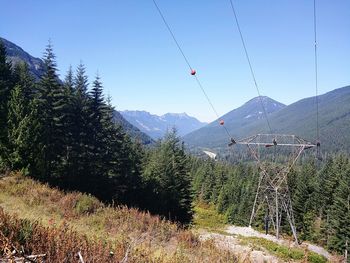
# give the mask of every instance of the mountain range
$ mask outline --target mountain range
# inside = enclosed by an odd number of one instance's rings
[[[160,116],[154,115],[144,111],[126,111],[114,113],[115,121],[121,125],[130,136],[147,144],[160,137],[169,129],[175,126],[189,147],[194,148],[206,147],[213,149],[224,149],[229,142],[227,132],[235,139],[247,137],[254,134],[271,132],[275,133],[294,134],[313,142],[317,140],[316,129],[316,97],[305,98],[287,106],[268,97],[264,96],[253,98],[240,107],[229,112],[213,122],[208,124],[202,123],[184,113],[178,114],[170,113]],[[318,96],[319,112],[318,110],[320,140],[322,149],[332,151],[345,151],[350,152],[350,85]],[[9,61],[14,64],[23,61],[27,63],[32,74],[39,79],[44,69],[43,61],[30,55],[20,47],[2,37],[0,39],[4,44],[7,52]],[[223,119],[226,130],[218,123]],[[268,118],[269,126],[265,117],[265,112]],[[265,110],[260,106],[263,101]]]
[[[267,97],[262,97],[265,107],[271,129],[271,132],[264,116],[259,98],[254,98],[240,107],[226,114],[219,119],[225,120],[225,126],[230,135],[236,139],[248,137],[255,134],[264,133],[294,134],[312,142],[317,141],[317,129],[316,120],[317,118],[316,101],[315,97],[306,98],[286,106]],[[318,108],[320,141],[322,149],[335,152],[344,151],[350,152],[350,86],[346,86],[329,92],[325,94],[318,96]],[[229,139],[225,129],[219,126],[218,119],[208,125],[185,136],[184,139],[186,143],[192,147],[207,147],[219,149],[227,146]]]
[[[143,132],[155,139],[163,137],[166,132],[174,127],[177,131],[178,135],[183,136],[208,124],[201,122],[195,118],[190,116],[185,113],[168,113],[160,116],[150,113],[146,111],[131,111],[128,110],[120,112],[125,119],[138,128]]]

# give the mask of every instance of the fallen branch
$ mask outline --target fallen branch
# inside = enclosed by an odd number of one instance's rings
[[[85,263],[81,253],[80,250],[78,253],[79,259],[81,263]]]
[[[29,263],[36,262],[36,261],[38,258],[42,258],[46,257],[46,254],[39,254],[37,255],[33,255],[18,257],[13,257],[0,258],[0,263],[8,263],[12,262],[19,263],[26,263],[31,262]]]

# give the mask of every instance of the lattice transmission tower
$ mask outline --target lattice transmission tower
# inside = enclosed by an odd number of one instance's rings
[[[251,226],[259,209],[265,204],[268,209],[268,217],[272,223],[277,238],[279,238],[281,225],[282,214],[284,213],[289,223],[296,243],[298,243],[298,239],[295,224],[291,199],[288,186],[288,175],[303,151],[317,146],[309,142],[294,135],[276,134],[259,134],[231,143],[234,144],[246,145],[255,160],[260,171],[258,185],[251,214],[249,226]]]

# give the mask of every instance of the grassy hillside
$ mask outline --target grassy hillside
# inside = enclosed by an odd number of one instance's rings
[[[238,259],[229,252],[224,252],[217,249],[212,242],[200,242],[196,236],[189,230],[183,230],[173,223],[140,211],[123,207],[112,208],[104,205],[93,197],[79,193],[65,193],[16,174],[11,176],[0,179],[0,257],[5,255],[5,247],[14,247],[19,251],[23,245],[25,254],[47,254],[47,262],[60,262],[73,260],[80,250],[86,262],[118,262],[127,257],[129,262],[228,262],[234,262]]]

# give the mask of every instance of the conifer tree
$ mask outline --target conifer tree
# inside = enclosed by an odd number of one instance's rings
[[[34,144],[36,140],[37,124],[36,114],[33,100],[34,90],[34,78],[29,72],[27,64],[21,63],[15,66],[14,74],[16,79],[16,84],[11,93],[11,96],[8,105],[8,134],[11,152],[10,157],[11,169],[15,170],[20,169],[25,169],[28,171],[34,166],[35,154],[36,153]]]
[[[100,106],[101,115],[102,135],[99,136],[99,152],[103,161],[103,167],[99,168],[103,170],[104,177],[100,177],[99,180],[104,183],[104,189],[103,193],[110,197],[117,203],[132,205],[140,204],[140,197],[142,188],[141,171],[141,161],[143,154],[143,150],[140,145],[131,141],[120,125],[114,122],[114,108],[112,107],[110,98],[108,98],[106,103]]]
[[[159,142],[158,146],[150,155],[144,169],[144,175],[145,179],[153,191],[153,195],[151,211],[161,214],[173,220],[177,220],[185,223],[190,221],[192,217],[192,210],[191,205],[192,199],[191,186],[191,182],[189,174],[190,169],[187,157],[176,133],[173,131],[165,136],[163,140]]]
[[[314,162],[307,162],[302,168],[301,174],[297,177],[296,186],[293,198],[293,203],[294,215],[296,223],[297,230],[301,233],[301,239],[307,240],[312,238],[312,226],[316,213],[314,209],[315,205],[314,201],[312,197],[313,193],[315,193],[315,186],[313,183],[312,178],[316,178],[316,173],[315,166]]]
[[[8,161],[9,147],[7,127],[8,109],[7,107],[11,91],[13,87],[13,80],[11,72],[11,64],[6,61],[6,52],[4,44],[0,40],[0,169],[5,168],[9,165]]]
[[[106,114],[106,105],[104,101],[102,84],[98,75],[97,75],[93,83],[92,88],[90,92],[90,115],[89,117],[91,125],[91,139],[90,143],[91,145],[90,149],[93,160],[93,165],[92,169],[95,174],[99,175],[103,174],[104,166],[104,157],[103,152],[106,147],[104,144],[103,135],[104,137],[103,124],[103,115]]]
[[[38,84],[37,98],[36,98],[38,107],[40,128],[39,137],[41,140],[39,144],[41,152],[40,163],[40,168],[41,172],[40,176],[46,180],[53,177],[55,169],[60,161],[60,157],[63,151],[62,138],[63,133],[62,128],[62,112],[58,105],[62,99],[59,94],[62,94],[62,87],[58,81],[56,62],[51,43],[49,43],[45,51],[43,61],[44,59],[45,71]]]
[[[89,106],[90,100],[88,94],[88,78],[85,72],[85,67],[81,62],[76,71],[76,75],[74,79],[74,95],[73,102],[72,117],[74,124],[72,131],[72,135],[74,139],[71,152],[71,160],[73,164],[70,177],[71,187],[76,188],[79,184],[82,191],[87,191],[89,186],[90,172],[90,161],[91,161],[89,153],[91,129],[90,116],[90,110]]]
[[[60,170],[61,176],[65,179],[62,183],[70,185],[72,168],[74,164],[72,158],[72,150],[74,143],[76,139],[73,135],[74,125],[75,127],[74,118],[74,98],[75,94],[74,85],[74,79],[72,67],[70,66],[68,70],[64,81],[63,88],[63,96],[64,100],[61,100],[62,104],[61,103],[62,109],[61,109],[63,117],[62,121],[64,134],[62,139],[64,147],[61,159]]]
[[[332,229],[332,234],[330,238],[329,247],[332,249],[337,251],[342,254],[345,254],[345,249],[349,253],[350,231],[350,174],[350,166],[348,163],[345,168],[341,173],[340,178],[338,182],[338,186],[335,190],[334,195],[334,202],[331,208],[330,218]]]

